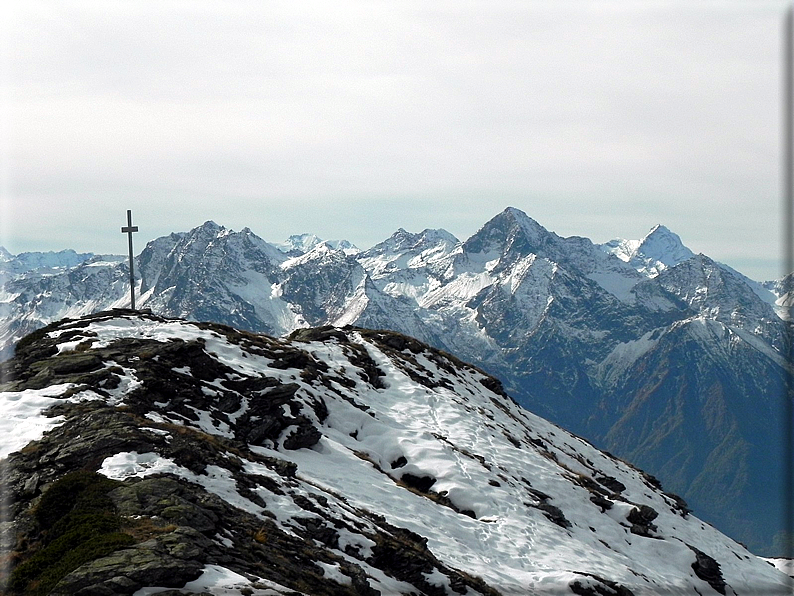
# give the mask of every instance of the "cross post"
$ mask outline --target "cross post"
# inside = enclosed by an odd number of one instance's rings
[[[127,226],[121,228],[122,233],[127,233],[129,242],[129,267],[130,281],[131,309],[135,311],[135,288],[133,264],[133,246],[132,233],[138,231],[138,227],[132,225],[132,219],[131,210],[127,210]]]

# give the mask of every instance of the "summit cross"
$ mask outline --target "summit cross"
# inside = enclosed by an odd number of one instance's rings
[[[135,311],[134,271],[133,268],[133,246],[132,233],[138,231],[138,227],[132,225],[132,219],[131,210],[127,210],[127,226],[121,228],[122,233],[127,233],[129,242],[129,263],[130,285],[131,309]]]

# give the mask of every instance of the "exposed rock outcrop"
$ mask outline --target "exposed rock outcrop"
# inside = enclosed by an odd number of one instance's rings
[[[169,320],[145,313],[114,311],[53,324],[21,342],[15,359],[5,364],[0,407],[9,420],[24,410],[24,424],[3,426],[16,448],[4,451],[2,490],[8,497],[8,513],[2,521],[2,559],[10,565],[2,579],[9,595],[97,596],[132,595],[143,588],[166,595],[206,594],[368,596],[400,594],[492,596],[555,591],[590,595],[643,596],[676,581],[684,591],[713,589],[721,593],[751,594],[760,585],[769,595],[783,589],[782,574],[697,519],[648,476],[515,405],[495,378],[415,340],[392,332],[326,328],[297,332],[289,341],[248,333],[220,325]],[[664,561],[653,560],[659,544],[675,555]]]

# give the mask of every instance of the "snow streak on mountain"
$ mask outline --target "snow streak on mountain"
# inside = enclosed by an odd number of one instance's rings
[[[521,405],[648,469],[674,491],[683,495],[697,513],[760,552],[771,552],[782,528],[782,480],[776,454],[782,453],[782,412],[791,301],[781,280],[760,284],[702,254],[694,255],[673,232],[660,225],[639,241],[615,240],[600,246],[583,237],[560,238],[517,209],[507,208],[463,243],[444,230],[399,231],[378,245],[361,252],[343,241],[328,243],[306,233],[276,247],[246,229],[236,233],[212,222],[186,232],[152,240],[137,258],[138,305],[161,315],[213,321],[279,336],[303,327],[353,325],[399,331],[474,363],[500,378]],[[59,265],[54,256],[38,257],[48,265],[36,268],[8,254],[0,266],[5,281],[0,299],[0,337],[6,346],[51,321],[128,304],[128,269],[122,257],[71,256]]]
[[[520,407],[506,396],[497,380],[451,356],[395,332],[329,328],[296,330],[289,339],[276,339],[215,324],[188,322],[117,310],[51,325],[24,340],[6,369],[12,380],[0,394],[7,482],[4,489],[12,494],[15,565],[7,586],[14,593],[147,595],[182,587],[193,593],[268,595],[289,594],[392,595],[403,594],[491,596],[564,594],[635,596],[669,594],[775,595],[786,591],[788,577],[689,512],[680,497],[662,491],[656,479]],[[69,554],[58,558],[68,540]]]

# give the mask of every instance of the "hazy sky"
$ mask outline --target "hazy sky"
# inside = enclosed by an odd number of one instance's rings
[[[600,243],[615,237],[641,238],[658,222],[677,232],[688,246],[762,280],[781,276],[781,88],[782,24],[787,2],[767,0],[669,1],[596,0],[287,2],[149,1],[48,2],[13,0],[0,7],[3,164],[0,243],[13,252],[73,248],[79,251],[125,253],[127,239],[119,232],[131,207],[137,225],[136,252],[154,237],[191,228],[208,219],[237,230],[247,226],[268,241],[282,241],[292,233],[312,232],[325,239],[345,238],[365,249],[398,229],[445,228],[463,240],[506,206],[516,206],[560,236],[581,235]]]

